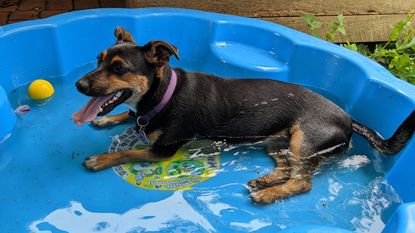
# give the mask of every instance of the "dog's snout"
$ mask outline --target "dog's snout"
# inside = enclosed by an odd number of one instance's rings
[[[89,83],[87,81],[80,79],[82,80],[80,80],[76,82],[76,86],[79,92],[84,93],[88,92],[89,90]]]

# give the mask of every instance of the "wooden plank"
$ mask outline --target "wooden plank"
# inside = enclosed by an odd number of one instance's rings
[[[415,8],[415,1],[413,0],[359,0],[254,0],[207,0],[203,1],[195,0],[177,0],[173,1],[169,0],[125,0],[127,7],[169,7],[188,8],[222,13],[252,17],[266,17],[289,16],[299,16],[306,12],[318,15],[337,15],[343,13],[344,15],[391,14],[395,14],[406,13]]]
[[[40,18],[45,18],[59,14],[64,13],[66,12],[62,10],[45,10],[40,13]]]
[[[121,0],[100,0],[100,6],[104,8],[118,8],[125,7],[125,1]]]
[[[48,0],[46,5],[46,9],[49,10],[63,10],[68,11],[73,9],[72,0]]]
[[[13,13],[12,11],[9,17],[9,22],[12,21],[20,21],[27,20],[38,19],[39,17],[39,12],[37,11],[14,11]]]
[[[0,12],[0,26],[6,24],[9,16],[10,14],[10,12]]]
[[[99,1],[97,0],[74,0],[74,9],[86,9],[95,8],[99,8]]]
[[[18,9],[21,10],[28,10],[41,9],[45,9],[46,4],[46,0],[22,0],[19,5]]]
[[[0,12],[8,12],[16,10],[19,2],[19,0],[3,0],[1,1],[0,2]]]
[[[346,36],[335,37],[334,42],[344,42],[347,40],[351,42],[368,42],[387,41],[389,37],[392,28],[392,26],[407,15],[403,14],[395,14],[393,15],[367,15],[349,16],[345,16],[344,23],[346,30]],[[304,20],[299,17],[266,17],[260,19],[278,23],[307,33],[310,33]],[[323,23],[323,29],[316,31],[322,34],[328,31],[327,29],[329,24],[337,20],[337,16],[318,16],[317,20]]]

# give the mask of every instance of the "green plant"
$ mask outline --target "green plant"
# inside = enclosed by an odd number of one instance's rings
[[[328,25],[328,29],[329,29],[325,34],[324,36],[321,34],[315,31],[315,30],[320,29],[323,24],[317,20],[315,15],[310,14],[305,14],[300,17],[307,23],[308,28],[311,30],[312,35],[313,35],[320,38],[324,38],[329,41],[332,41],[335,37],[337,32],[343,35],[346,35],[346,31],[343,24],[344,20],[344,16],[341,14],[337,16],[337,22],[331,23]]]
[[[382,43],[376,44],[374,49],[372,51],[367,45],[360,43],[351,43],[347,41],[346,44],[341,44],[341,46],[360,53],[376,61],[384,66],[396,76],[413,84],[415,84],[415,27],[411,27],[411,23],[415,16],[415,13],[410,13],[406,17],[395,24],[391,32],[389,39],[386,43]],[[330,30],[326,34],[326,40],[331,41],[334,39],[334,33],[338,32],[346,36],[346,31],[343,25],[343,15],[339,15],[338,18],[339,22],[333,23],[329,26]],[[316,20],[315,16],[307,14],[302,16],[302,17],[306,22],[309,28],[312,32],[321,27],[322,24]]]

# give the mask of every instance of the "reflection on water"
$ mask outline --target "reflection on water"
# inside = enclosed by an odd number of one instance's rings
[[[401,199],[392,187],[381,177],[378,177],[370,183],[368,189],[364,189],[360,191],[353,192],[353,198],[349,200],[348,204],[358,206],[362,208],[361,212],[361,216],[355,217],[351,220],[351,222],[358,233],[371,232],[380,232],[385,227],[385,223],[382,220],[381,216],[384,210],[390,206],[395,203],[402,203]]]
[[[222,216],[221,212],[227,210],[235,210],[239,209],[228,204],[220,202],[219,199],[220,198],[219,193],[213,191],[211,192],[207,191],[207,192],[202,193],[196,198],[201,202],[206,204],[206,208],[214,215],[219,216],[217,217],[222,217]]]
[[[122,214],[108,213],[98,213],[89,211],[84,208],[81,203],[74,201],[71,202],[68,207],[56,210],[51,213],[44,218],[40,220],[33,222],[30,226],[31,231],[36,232],[44,232],[51,229],[44,229],[45,223],[54,228],[69,232],[131,232],[154,231],[160,231],[164,229],[189,230],[193,232],[202,230],[207,232],[211,232],[215,231],[212,225],[185,200],[181,191],[177,191],[171,196],[161,201],[145,204],[140,207],[132,209]],[[177,229],[175,226],[181,227]],[[43,225],[43,231],[41,228]]]
[[[253,232],[258,230],[266,226],[272,225],[272,223],[271,222],[267,222],[259,219],[254,219],[248,223],[236,222],[231,222],[230,225],[236,229],[236,230],[246,232]]]

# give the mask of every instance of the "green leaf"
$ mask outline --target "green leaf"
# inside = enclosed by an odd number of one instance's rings
[[[390,66],[394,67],[397,70],[402,72],[403,71],[404,71],[413,64],[413,62],[409,56],[408,54],[403,54],[405,55],[399,56],[394,57],[390,64]]]
[[[391,33],[390,37],[390,41],[396,41],[399,37],[399,36],[405,32],[406,26],[407,28],[410,24],[415,14],[415,13],[410,13],[412,14],[408,14],[406,18],[401,20],[397,23],[394,26]]]
[[[343,35],[346,35],[346,31],[344,27],[341,25],[340,25],[337,30]]]
[[[317,20],[315,16],[311,14],[305,14],[300,17],[306,22],[308,27],[312,30],[313,30],[317,29],[321,27],[322,23],[318,21]]]
[[[339,27],[340,26],[339,23],[333,22],[335,23],[331,23],[329,26],[330,29],[332,29],[332,31],[336,31]]]
[[[327,32],[326,35],[326,40],[331,41],[334,39],[335,35],[331,32]]]
[[[397,50],[403,50],[408,49],[415,46],[415,38],[412,38],[412,40],[403,44],[399,46],[398,46]]]
[[[369,56],[371,55],[371,52],[367,45],[363,44],[357,44],[358,52],[362,54],[362,55]]]
[[[316,17],[314,15],[310,14],[305,14],[300,17],[307,23],[309,23],[315,21]]]
[[[352,43],[353,44],[340,44],[342,45],[339,45],[343,47],[351,50],[357,52],[357,48],[356,44]]]
[[[342,25],[343,25],[344,19],[344,18],[343,14],[341,14],[337,16],[339,21],[339,24]]]
[[[321,26],[323,24],[317,21],[315,21],[313,22],[309,25],[311,30],[319,29]]]
[[[407,22],[404,20],[402,20],[395,24],[395,25],[392,30],[390,37],[390,41],[396,41],[401,34],[404,30],[406,26]]]

